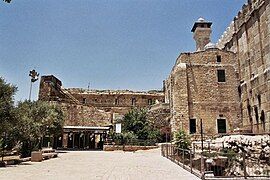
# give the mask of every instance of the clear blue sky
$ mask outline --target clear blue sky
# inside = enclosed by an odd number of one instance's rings
[[[122,0],[98,0],[94,1],[80,0],[13,0],[11,4],[7,4],[0,0],[0,76],[4,77],[7,82],[17,85],[18,91],[15,100],[23,100],[28,98],[30,82],[28,72],[34,68],[42,75],[53,74],[61,80],[64,87],[74,87],[87,88],[89,81],[91,89],[122,89],[141,90],[158,89],[162,88],[162,82],[168,75],[180,52],[195,51],[195,44],[190,31],[194,23],[200,16],[213,22],[212,29],[212,41],[216,42],[220,36],[247,0]],[[37,99],[39,82],[35,82],[33,89],[33,99]]]

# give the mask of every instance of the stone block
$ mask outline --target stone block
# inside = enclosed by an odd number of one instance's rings
[[[32,152],[31,153],[31,162],[41,162],[43,158],[42,153],[42,151],[34,151]]]

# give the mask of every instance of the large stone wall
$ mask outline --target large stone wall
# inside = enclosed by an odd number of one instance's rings
[[[242,9],[234,19],[230,25],[221,37],[217,44],[219,48],[232,51],[237,54],[237,58],[240,83],[239,86],[239,91],[241,94],[241,108],[243,124],[244,128],[255,133],[270,132],[270,0],[249,0],[247,4],[243,5]]]
[[[171,111],[171,121],[172,131],[175,132],[180,128],[190,132],[189,119],[196,119],[196,133],[200,133],[200,119],[203,119],[203,125],[204,133],[211,134],[217,133],[217,119],[221,118],[226,120],[227,132],[230,132],[237,128],[241,128],[241,119],[239,99],[237,91],[238,82],[237,77],[238,75],[235,63],[235,53],[219,50],[215,48],[192,53],[184,53],[180,54],[172,71],[165,84],[165,95],[166,99],[165,101],[170,103]],[[217,75],[217,70],[221,69],[225,70],[226,78],[226,82],[218,82]],[[217,62],[217,56],[221,56],[221,62]]]
[[[149,108],[152,104],[164,102],[164,93],[160,91],[155,90],[146,92],[141,92],[125,90],[87,90],[76,88],[63,88],[61,81],[52,75],[47,76],[42,76],[41,78],[39,94],[39,100],[47,101],[57,103],[61,105],[67,116],[66,115],[65,125],[80,126],[108,126],[113,125],[114,121],[122,117],[130,110],[135,107],[138,108]]]

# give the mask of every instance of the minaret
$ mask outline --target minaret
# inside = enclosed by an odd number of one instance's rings
[[[207,45],[211,40],[210,41],[210,36],[212,31],[211,28],[212,22],[208,22],[203,19],[204,18],[199,18],[194,24],[192,29],[191,32],[193,32],[193,37],[196,42],[196,51],[204,50],[205,45]]]

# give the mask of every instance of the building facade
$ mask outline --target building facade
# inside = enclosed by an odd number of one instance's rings
[[[203,129],[205,133],[210,134],[238,131],[242,131],[248,133],[270,133],[270,20],[270,0],[249,0],[244,5],[220,39],[217,44],[210,43],[211,23],[201,18],[195,23],[192,29],[193,37],[196,42],[196,52],[181,53],[176,62],[169,76],[165,82],[165,101],[170,104],[171,123],[172,131],[175,132],[179,129],[183,129],[192,134],[199,133],[200,127],[200,120],[202,119]]]
[[[243,128],[251,132],[256,133],[270,132],[270,0],[248,0],[248,4],[244,4],[242,8],[221,37],[217,44],[220,49],[232,51],[236,54],[236,61],[238,65],[239,77],[239,87],[238,89],[241,102],[241,112],[243,124]]]
[[[181,53],[177,59],[175,64],[169,76],[165,82],[165,101],[168,102],[171,110],[171,122],[172,132],[175,132],[179,129],[183,129],[192,134],[200,133],[201,120],[202,120],[204,133],[210,134],[225,133],[230,132],[237,128],[241,128],[240,105],[237,91],[238,83],[238,78],[237,65],[235,61],[235,53],[228,51],[218,49],[215,45],[210,42],[211,26],[212,23],[200,18],[194,25],[192,29],[196,43],[196,52]]]
[[[57,146],[67,148],[83,148],[92,149],[101,148],[103,142],[104,142],[109,131],[117,120],[123,117],[127,112],[133,108],[148,108],[154,104],[164,102],[164,92],[155,90],[146,92],[125,90],[86,90],[78,88],[62,88],[62,82],[53,75],[41,77],[39,93],[39,100],[59,104],[65,112],[66,116],[63,132],[63,134],[60,138]]]

